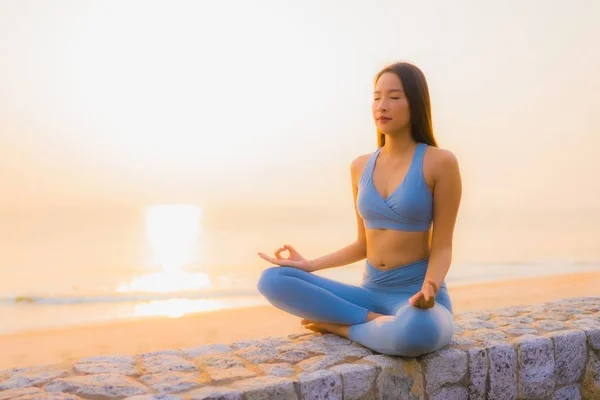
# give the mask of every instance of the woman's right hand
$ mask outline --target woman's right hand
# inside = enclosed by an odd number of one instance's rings
[[[275,258],[268,256],[260,252],[256,253],[262,258],[270,263],[282,266],[288,266],[300,269],[308,272],[312,272],[315,270],[314,267],[309,260],[307,260],[303,257],[290,245],[287,244],[280,248],[275,251]],[[286,251],[286,250],[290,253],[289,257],[285,258],[281,256],[281,252]]]

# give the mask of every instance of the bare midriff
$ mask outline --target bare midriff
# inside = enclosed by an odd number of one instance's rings
[[[366,259],[375,267],[382,270],[387,270],[396,268],[412,262],[428,258],[430,253],[429,236],[429,231],[421,232],[412,232],[383,229],[366,229],[366,241],[367,245],[366,254]]]

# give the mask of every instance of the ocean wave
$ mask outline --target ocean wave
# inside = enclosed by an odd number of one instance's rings
[[[100,304],[107,304],[156,301],[178,299],[188,299],[192,300],[207,299],[237,298],[245,296],[259,296],[258,291],[247,286],[236,290],[230,288],[215,288],[211,290],[186,291],[154,293],[148,292],[103,292],[99,294],[80,294],[76,295],[63,293],[49,294],[14,293],[0,295],[0,305],[15,304],[24,305],[28,304],[51,305]],[[564,260],[549,260],[534,262],[471,263],[465,264],[453,265],[446,278],[446,282],[450,285],[459,285],[515,279],[589,271],[600,271],[600,262],[581,262]],[[326,277],[336,280],[345,280],[352,284],[360,284],[360,275],[358,266],[355,271],[341,269],[327,271]]]
[[[90,296],[34,296],[24,295],[12,296],[0,298],[0,304],[46,304],[50,305],[73,304],[112,303],[135,302],[164,300],[181,299],[213,299],[225,297],[230,298],[258,295],[258,291],[245,290],[247,291],[211,292],[185,293],[146,293],[124,294],[115,293],[110,295]]]

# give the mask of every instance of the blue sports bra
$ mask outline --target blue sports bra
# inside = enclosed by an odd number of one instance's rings
[[[423,157],[428,144],[418,143],[413,155],[411,163],[403,181],[387,198],[383,199],[376,189],[373,182],[373,172],[381,147],[374,152],[367,162],[358,183],[357,206],[359,214],[364,220],[366,229],[388,229],[406,231],[428,231],[431,225],[433,210],[433,196],[424,178],[423,171]]]

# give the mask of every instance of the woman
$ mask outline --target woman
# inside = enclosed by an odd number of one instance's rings
[[[352,185],[358,230],[355,242],[333,253],[311,260],[304,259],[290,244],[277,249],[274,258],[258,252],[260,257],[276,265],[263,271],[258,283],[258,289],[274,306],[303,318],[302,324],[315,331],[332,333],[348,338],[380,353],[404,356],[417,356],[438,350],[450,343],[454,329],[453,309],[444,279],[451,265],[453,233],[462,193],[461,177],[457,160],[452,152],[438,148],[433,134],[428,86],[422,70],[408,63],[395,63],[376,74],[372,112],[377,128],[378,149],[374,152],[357,157],[351,164]],[[362,283],[358,286],[343,284],[311,273],[315,271],[349,264],[367,258]],[[282,257],[281,252],[288,250],[289,258]]]

